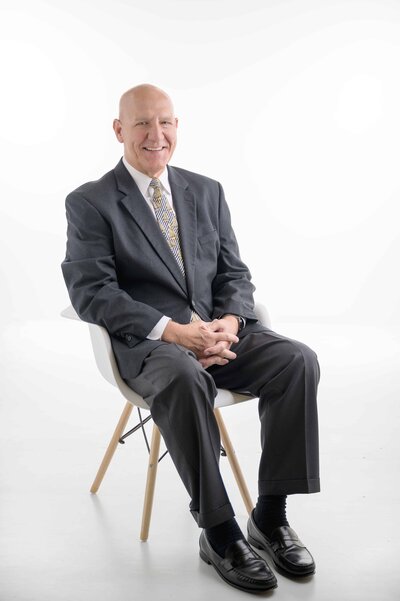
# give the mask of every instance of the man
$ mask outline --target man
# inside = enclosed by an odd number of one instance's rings
[[[262,452],[259,468],[259,498],[247,525],[250,544],[269,553],[275,566],[291,575],[303,576],[315,572],[314,560],[286,519],[286,495],[319,492],[318,437],[316,395],[320,371],[315,353],[304,344],[280,335],[260,325],[254,312],[253,287],[248,268],[241,260],[221,184],[206,177],[168,165],[175,148],[178,123],[170,97],[159,88],[145,84],[130,89],[121,97],[119,117],[113,124],[116,137],[124,146],[124,155],[118,165],[99,180],[82,185],[67,197],[68,241],[62,269],[72,303],[81,319],[107,327],[122,377],[147,402],[181,478],[191,498],[190,510],[200,528],[200,555],[229,584],[245,591],[262,591],[276,586],[276,578],[266,562],[250,547],[235,519],[219,470],[220,437],[212,408],[217,387],[250,392],[259,398]]]

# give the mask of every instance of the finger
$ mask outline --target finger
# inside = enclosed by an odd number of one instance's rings
[[[217,331],[221,328],[222,325],[219,319],[214,319],[213,321],[208,324],[209,328],[209,330],[216,332]]]
[[[234,353],[228,350],[225,350],[220,353],[219,353],[216,355],[222,358],[231,361],[235,359],[236,359],[237,355]],[[213,356],[215,355],[210,355]]]
[[[226,359],[230,361],[236,359],[237,355],[233,352],[228,349],[222,349],[222,350],[218,352],[210,353],[209,354],[204,352],[200,354],[198,358],[205,359],[212,357],[216,357],[217,356],[223,359]]]
[[[231,343],[225,341],[221,341],[214,345],[209,347],[204,348],[204,354],[206,355],[221,354],[222,351],[231,347]]]
[[[215,364],[218,365],[225,365],[229,363],[229,361],[217,355],[213,355],[213,356],[207,358],[203,358],[199,359],[199,361],[204,368],[210,367],[210,366]]]
[[[233,360],[237,357],[236,353],[233,352],[228,349],[227,349],[218,355],[229,360]]]
[[[209,348],[211,349],[207,349],[203,352],[203,356],[207,357],[210,356],[217,355],[230,360],[234,359],[237,357],[236,353],[235,353],[227,348],[220,348],[218,346],[214,347]]]
[[[203,352],[207,348],[214,346],[219,342],[223,342],[228,344],[229,346],[239,340],[237,336],[231,333],[227,332],[211,332],[209,329],[206,334],[206,332],[202,335],[200,339],[195,339],[195,346],[198,348],[202,348]]]
[[[208,359],[206,358],[217,356],[230,361],[236,359],[237,355],[234,353],[225,350],[225,351],[218,353],[214,353],[210,355],[207,355],[204,353],[198,356],[203,359]]]
[[[216,341],[227,341],[232,343],[236,343],[240,340],[239,339],[235,334],[227,332],[214,332],[213,336],[214,336]]]

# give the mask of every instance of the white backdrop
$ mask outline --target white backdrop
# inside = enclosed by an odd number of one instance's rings
[[[6,321],[53,315],[68,301],[60,269],[65,250],[64,196],[77,185],[96,178],[116,164],[123,151],[110,128],[121,92],[133,85],[147,81],[165,88],[174,99],[180,122],[178,147],[171,163],[220,179],[225,189],[244,260],[250,265],[259,296],[267,303],[275,321],[337,322],[399,324],[398,258],[400,254],[399,226],[397,217],[400,122],[400,3],[391,1],[316,1],[157,0],[152,2],[112,0],[0,1],[2,74],[0,145],[1,171],[2,319]]]
[[[319,354],[322,376],[319,393],[322,494],[297,496],[289,502],[289,520],[316,556],[319,575],[303,587],[280,577],[278,598],[326,601],[394,601],[400,589],[399,569],[400,375],[399,277],[400,231],[398,214],[400,134],[400,0],[34,0],[0,0],[1,93],[0,98],[0,257],[0,419],[2,456],[0,501],[1,509],[0,581],[8,598],[16,601],[113,600],[130,595],[135,587],[144,596],[182,599],[231,598],[232,592],[194,560],[198,534],[188,513],[185,492],[169,462],[161,470],[152,546],[138,546],[139,510],[145,451],[133,443],[114,463],[100,497],[89,497],[87,490],[122,405],[118,392],[99,376],[93,358],[86,326],[58,317],[69,301],[60,266],[65,254],[66,230],[64,198],[76,186],[101,176],[117,163],[123,151],[111,130],[121,92],[143,81],[159,85],[172,95],[179,120],[178,147],[171,163],[216,178],[224,185],[243,259],[250,265],[259,298],[269,307],[273,329],[308,343]],[[253,495],[257,494],[255,460],[259,452],[255,402],[225,415]],[[180,557],[188,581],[171,578]],[[243,529],[247,518],[232,488],[237,515]]]

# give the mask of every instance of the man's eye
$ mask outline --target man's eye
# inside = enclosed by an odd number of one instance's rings
[[[141,122],[137,122],[136,125],[137,126],[142,126],[147,124],[147,122],[145,121],[139,121]]]

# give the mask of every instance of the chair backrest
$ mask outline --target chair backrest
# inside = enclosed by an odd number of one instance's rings
[[[97,366],[103,377],[109,382],[115,386],[117,386],[117,376],[119,376],[119,372],[112,348],[110,337],[106,329],[99,325],[88,323],[91,341]],[[71,305],[61,312],[61,316],[71,319],[82,321],[74,309]]]
[[[145,409],[149,409],[143,398],[133,391],[125,382],[121,377],[112,347],[111,340],[108,332],[104,327],[94,324],[88,323],[91,341],[96,363],[100,372],[107,381],[118,388],[124,397],[133,404]]]
[[[262,303],[257,302],[255,305],[255,312],[259,321],[266,327],[270,329],[271,329],[271,321],[269,313],[265,305]]]
[[[88,323],[93,350],[97,367],[102,375],[108,382],[117,387],[127,400],[147,410],[148,406],[141,397],[130,388],[121,377],[113,351],[110,337],[107,330],[102,326],[96,324]],[[219,390],[218,406],[225,406],[243,400],[248,400],[249,396]],[[256,314],[261,323],[267,327],[270,327],[270,318],[266,308],[262,303],[257,303],[255,309]],[[61,316],[71,319],[82,321],[72,306],[72,304],[61,312]]]

